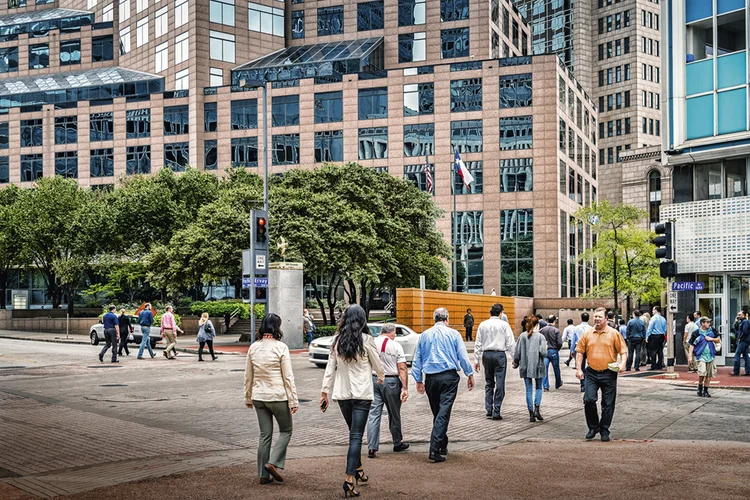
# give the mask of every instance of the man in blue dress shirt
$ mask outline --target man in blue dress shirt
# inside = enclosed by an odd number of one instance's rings
[[[116,308],[112,305],[108,307],[108,312],[104,314],[102,321],[104,329],[105,345],[99,353],[99,359],[102,363],[104,355],[111,346],[112,350],[112,354],[111,363],[120,363],[117,359],[117,355],[119,335],[117,329],[119,325],[119,321],[117,316],[114,312]]]
[[[664,368],[664,344],[667,327],[666,320],[662,315],[660,306],[654,306],[652,311],[653,315],[650,321],[646,334],[646,341],[652,363],[650,370],[660,370]]]
[[[448,443],[447,431],[453,404],[457,395],[460,377],[457,371],[462,370],[468,378],[468,390],[471,391],[474,387],[473,369],[463,340],[458,332],[448,326],[448,311],[444,308],[437,308],[433,314],[435,325],[421,334],[416,348],[411,371],[416,383],[416,389],[419,394],[427,394],[433,417],[433,427],[430,440],[429,459],[434,462],[444,462]]]

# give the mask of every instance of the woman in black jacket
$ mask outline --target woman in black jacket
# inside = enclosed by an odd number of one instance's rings
[[[119,340],[119,344],[118,355],[122,356],[123,348],[126,353],[129,357],[129,350],[127,345],[128,341],[128,337],[130,333],[131,328],[130,319],[126,313],[125,309],[121,309],[119,319],[118,317],[120,339]]]

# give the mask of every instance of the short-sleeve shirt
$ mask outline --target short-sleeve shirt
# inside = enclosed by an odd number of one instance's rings
[[[115,329],[115,327],[119,325],[119,321],[117,315],[111,312],[106,312],[103,317],[103,323],[104,329]]]
[[[617,361],[618,354],[623,355],[627,354],[627,347],[622,337],[618,331],[610,327],[606,327],[601,333],[597,332],[594,328],[590,328],[585,331],[576,345],[576,352],[586,354],[586,362],[593,370],[600,371],[608,369],[608,364]]]
[[[384,375],[389,376],[395,376],[399,375],[398,367],[398,363],[406,363],[405,354],[403,348],[398,342],[383,335],[375,338],[375,345],[378,351],[381,362],[383,366]],[[385,343],[385,349],[382,347]]]
[[[693,322],[687,322],[684,329],[684,333],[688,335],[689,339],[691,335],[692,337],[692,333],[699,328],[697,324]]]

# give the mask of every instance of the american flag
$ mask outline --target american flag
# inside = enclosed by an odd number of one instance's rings
[[[426,179],[426,188],[428,193],[433,194],[434,183],[432,174],[431,169],[426,156],[425,163],[423,169]]]

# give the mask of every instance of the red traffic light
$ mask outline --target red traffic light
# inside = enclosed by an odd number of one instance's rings
[[[265,226],[266,224],[266,219],[261,217],[257,219],[257,224],[260,226]]]

